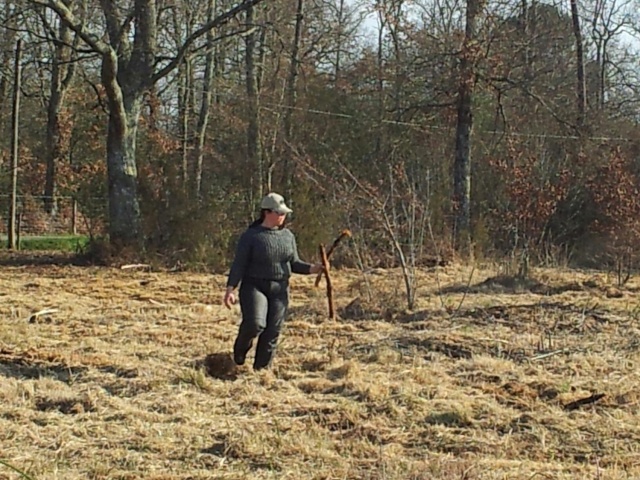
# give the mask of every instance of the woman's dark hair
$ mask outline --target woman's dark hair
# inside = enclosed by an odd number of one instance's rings
[[[260,217],[250,224],[249,228],[252,228],[261,225],[264,221],[266,214],[267,213],[272,211],[269,209],[262,209],[260,213]],[[286,222],[286,217],[285,220],[282,225],[277,228],[281,229],[285,228]]]

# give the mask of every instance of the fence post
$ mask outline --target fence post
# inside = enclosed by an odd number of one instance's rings
[[[23,212],[21,210],[17,215],[17,219],[16,234],[17,240],[16,242],[17,246],[17,250],[21,250],[21,228]]]
[[[75,197],[76,196],[72,197],[72,215],[71,219],[72,223],[72,233],[73,235],[77,235],[77,201]]]

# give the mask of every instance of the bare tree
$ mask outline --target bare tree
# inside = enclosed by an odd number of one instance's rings
[[[472,111],[473,95],[476,81],[474,64],[478,52],[477,35],[477,27],[480,15],[484,6],[484,0],[466,0],[466,17],[465,34],[460,59],[460,73],[458,87],[457,112],[457,121],[455,141],[455,154],[453,178],[454,232],[456,249],[468,254],[470,246],[471,208],[471,134],[473,122]]]
[[[591,17],[590,37],[595,49],[596,82],[592,91],[595,95],[595,105],[597,109],[603,110],[605,106],[609,71],[613,69],[619,69],[613,57],[613,51],[617,39],[628,29],[632,28],[631,13],[632,4],[628,1],[608,0],[595,0],[585,8],[590,9],[588,13]]]
[[[286,87],[286,110],[284,114],[284,135],[285,141],[289,146],[292,140],[293,130],[292,120],[297,101],[297,84],[300,60],[300,48],[303,24],[304,12],[304,0],[297,0],[296,15],[295,25],[290,58],[290,67]],[[283,181],[284,191],[287,197],[291,197],[292,170],[292,163],[289,158],[292,152],[288,151],[285,156],[285,161],[283,167]]]
[[[158,40],[159,32],[157,2],[152,0],[134,0],[126,6],[107,0],[101,0],[100,4],[106,23],[106,41],[103,33],[90,31],[62,0],[31,0],[32,3],[49,7],[96,52],[100,54],[102,61],[101,75],[109,106],[109,122],[107,138],[107,165],[109,185],[109,231],[111,244],[116,247],[138,247],[142,244],[139,200],[137,192],[136,137],[144,95],[158,82],[179,66],[198,40],[206,35],[208,31],[225,23],[240,13],[258,4],[263,0],[246,0],[203,25],[186,38],[174,57],[158,65]]]
[[[391,0],[386,14],[389,20],[389,31],[391,39],[393,53],[394,75],[393,108],[396,113],[396,120],[401,120],[403,98],[403,84],[405,80],[402,70],[405,64],[403,56],[402,39],[401,40],[402,28],[402,24],[404,20],[404,0]]]
[[[262,197],[263,193],[265,177],[264,167],[261,149],[260,130],[259,94],[257,84],[255,61],[256,33],[254,28],[246,35],[245,40],[246,49],[245,54],[245,78],[248,103],[247,154],[252,168],[257,168],[257,178],[255,181],[253,192],[258,198]],[[254,10],[253,6],[249,6],[246,10],[246,24],[252,26],[254,22]]]
[[[337,40],[336,45],[334,77],[335,84],[339,84],[340,80],[340,75],[341,63],[343,47],[343,32],[344,28],[345,6],[345,0],[339,0],[338,4],[337,13],[337,28],[338,30],[336,36]]]
[[[11,83],[11,79],[10,74],[13,57],[13,51],[16,40],[16,10],[14,2],[7,0],[4,3],[4,10],[3,14],[5,27],[1,38],[2,52],[0,58],[0,66],[1,70],[0,75],[0,131],[4,131],[4,117],[8,88]]]
[[[580,24],[580,20],[577,3],[577,0],[570,0],[572,21],[573,25],[573,32],[575,37],[576,55],[576,74],[577,78],[576,91],[577,95],[578,123],[579,126],[583,126],[585,121],[586,107],[586,85],[584,67],[584,48]]]
[[[198,199],[202,193],[202,180],[205,142],[207,129],[210,117],[210,111],[212,100],[214,87],[216,60],[215,30],[211,29],[206,36],[206,51],[204,72],[203,79],[202,93],[196,129],[195,162],[193,176],[193,186],[192,191]],[[217,8],[217,0],[207,0],[207,22],[212,21],[215,16]]]
[[[188,185],[190,172],[190,155],[192,143],[191,135],[192,118],[195,106],[195,65],[193,53],[189,52],[185,56],[182,63],[178,67],[176,76],[178,85],[177,97],[178,113],[177,120],[181,146],[181,168],[180,172],[183,186],[186,190]],[[177,48],[193,33],[194,25],[197,19],[197,14],[194,9],[195,5],[191,2],[179,2],[174,5],[173,26],[174,39]]]
[[[347,213],[342,209],[347,208],[348,212],[353,213],[366,224],[374,222],[387,242],[390,250],[402,272],[406,305],[408,309],[414,309],[416,302],[418,258],[424,243],[426,226],[428,222],[428,202],[423,201],[417,191],[415,182],[407,175],[404,159],[396,158],[395,152],[391,152],[387,172],[381,172],[383,176],[371,181],[365,180],[356,175],[349,167],[339,160],[335,161],[337,167],[333,177],[315,167],[311,161],[304,159],[298,153],[298,160],[302,170],[312,181],[320,191],[340,198],[342,204],[341,213]]]
[[[314,0],[305,7],[305,49],[304,56],[307,64],[316,66],[320,71],[324,73],[331,69],[333,85],[341,86],[342,70],[350,68],[350,61],[356,57],[359,50],[362,46],[359,30],[365,17],[365,3],[371,0]]]
[[[18,39],[16,45],[14,66],[14,82],[12,108],[11,160],[11,198],[9,212],[8,237],[8,248],[14,250],[17,248],[17,236],[19,232],[17,228],[17,204],[18,182],[19,154],[19,128],[22,69],[21,70],[22,46],[21,39]]]
[[[376,50],[376,69],[377,77],[376,82],[379,129],[379,134],[376,139],[375,157],[381,158],[385,147],[384,122],[384,118],[386,109],[385,94],[385,80],[384,76],[385,64],[385,57],[384,53],[385,49],[385,33],[388,22],[388,17],[386,14],[386,6],[384,0],[376,0],[375,8],[376,6],[378,24]]]
[[[41,16],[46,31],[56,35],[53,39],[54,51],[51,68],[50,91],[47,108],[46,165],[46,171],[44,191],[44,197],[45,210],[52,215],[57,215],[57,164],[63,160],[65,147],[61,132],[61,111],[64,104],[65,97],[75,75],[77,38],[67,24],[58,20],[57,34],[54,26],[50,25],[43,10]],[[86,0],[75,6],[73,1],[66,0],[65,4],[68,8],[76,10],[80,22],[84,24],[86,9]]]

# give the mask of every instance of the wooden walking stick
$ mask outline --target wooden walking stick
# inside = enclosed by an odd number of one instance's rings
[[[333,242],[329,248],[326,252],[327,263],[337,246],[342,240],[343,238],[347,237],[351,237],[351,233],[349,229],[344,229],[340,234]],[[320,272],[317,276],[315,282],[315,287],[318,287],[321,279],[323,275],[323,272]],[[321,258],[322,260],[322,253]]]
[[[336,319],[333,297],[333,291],[330,273],[330,266],[329,259],[337,246],[343,238],[351,236],[351,232],[347,229],[344,229],[340,234],[332,243],[328,250],[325,250],[324,245],[320,244],[319,247],[320,259],[324,270],[318,274],[315,283],[315,287],[319,286],[320,280],[323,274],[326,280],[327,298],[328,301],[329,317],[332,321]]]
[[[326,282],[326,287],[328,304],[329,316],[330,320],[335,320],[335,310],[333,298],[333,292],[331,279],[329,269],[330,271],[330,265],[328,261],[328,256],[324,246],[320,243],[319,248],[321,262],[323,266],[323,271],[319,274],[325,276]]]

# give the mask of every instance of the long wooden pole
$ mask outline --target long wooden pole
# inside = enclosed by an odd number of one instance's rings
[[[22,40],[18,38],[16,46],[14,76],[13,102],[12,121],[11,156],[11,193],[8,232],[8,249],[15,250],[17,246],[17,237],[16,226],[18,170],[19,122],[20,99],[21,79],[21,66]]]
[[[329,317],[332,321],[336,319],[333,297],[333,292],[331,279],[329,271],[330,267],[327,254],[324,245],[320,244],[319,247],[320,257],[323,267],[323,273],[325,277],[326,281],[327,296],[328,304],[328,309]]]

